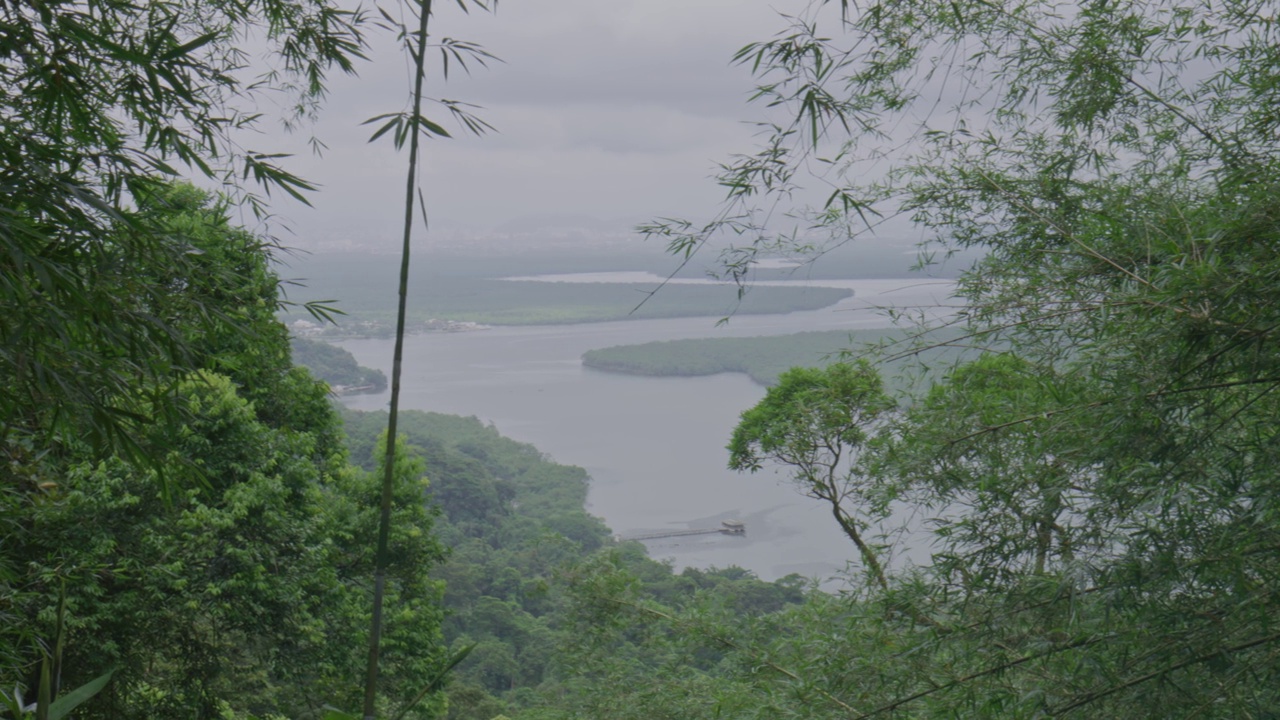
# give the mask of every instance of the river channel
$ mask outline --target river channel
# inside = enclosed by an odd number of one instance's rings
[[[855,290],[855,297],[823,310],[776,315],[740,316],[717,328],[716,318],[656,319],[570,325],[500,327],[470,332],[421,334],[407,337],[401,407],[477,417],[513,439],[532,444],[557,462],[585,467],[592,479],[588,508],[622,537],[718,526],[722,520],[735,519],[746,523],[746,535],[698,535],[646,541],[653,558],[668,559],[677,567],[741,566],[768,580],[795,573],[828,581],[843,570],[855,554],[823,505],[800,494],[782,475],[770,469],[748,476],[727,470],[725,446],[740,414],[763,397],[764,389],[739,373],[693,378],[637,377],[586,369],[579,358],[588,350],[616,345],[688,338],[772,335],[806,331],[885,327],[890,324],[878,306],[938,306],[946,303],[952,284],[944,281],[894,280],[823,281]],[[341,342],[361,364],[390,372],[392,340],[362,339]],[[344,397],[350,407],[365,410],[386,409],[389,394]]]

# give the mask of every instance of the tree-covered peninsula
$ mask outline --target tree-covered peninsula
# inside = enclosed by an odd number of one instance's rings
[[[407,323],[410,330],[462,329],[465,323],[484,325],[539,325],[682,317],[720,318],[737,314],[777,314],[826,308],[853,295],[849,290],[829,287],[758,287],[740,297],[734,284],[670,284],[655,293],[661,282],[554,282],[505,278],[526,275],[538,268],[551,275],[572,271],[593,272],[661,268],[663,264],[631,254],[587,253],[585,257],[517,250],[506,256],[478,258],[462,256],[429,256],[410,275],[414,290],[409,297]],[[288,270],[305,286],[291,289],[291,297],[299,302],[311,300],[337,301],[344,315],[335,317],[336,325],[314,328],[330,337],[389,335],[395,323],[384,288],[395,285],[394,268],[378,255],[320,254],[291,261]],[[286,322],[313,321],[300,308],[294,308],[283,316]]]
[[[387,378],[382,371],[359,366],[352,355],[331,344],[308,338],[294,336],[289,340],[294,364],[308,368],[317,378],[326,382],[335,393],[378,393],[387,389]]]

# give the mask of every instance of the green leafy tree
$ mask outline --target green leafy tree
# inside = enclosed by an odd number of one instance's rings
[[[234,700],[242,710],[258,710],[304,699],[307,674],[313,672],[333,678],[332,660],[321,653],[328,604],[338,599],[332,520],[321,511],[320,470],[311,460],[313,436],[275,433],[260,423],[226,377],[205,376],[181,390],[197,420],[173,440],[177,451],[201,464],[210,480],[207,486],[187,488],[165,500],[156,474],[120,461],[72,467],[57,496],[38,509],[19,549],[31,565],[35,590],[68,584],[70,631],[64,675],[87,680],[107,667],[120,666],[110,691],[90,709],[100,717],[139,715],[151,717],[216,716],[222,703]],[[42,592],[26,598],[34,616],[46,599]]]
[[[245,233],[229,231],[220,211],[202,212],[207,202],[192,190],[166,187],[181,167],[222,183],[237,202],[263,218],[263,201],[252,189],[281,192],[303,201],[309,184],[278,166],[279,154],[248,149],[240,144],[261,117],[256,104],[262,94],[283,91],[296,103],[282,118],[288,126],[306,118],[324,94],[326,74],[335,68],[350,72],[363,47],[364,14],[321,2],[299,4],[269,0],[214,5],[176,0],[138,5],[55,2],[0,7],[0,156],[0,185],[13,200],[0,214],[0,442],[7,457],[0,517],[26,553],[40,553],[40,543],[26,545],[33,511],[60,476],[92,456],[124,464],[129,475],[150,463],[162,482],[161,495],[180,494],[165,481],[176,473],[202,480],[205,490],[248,491],[260,474],[276,482],[275,432],[299,441],[291,457],[314,466],[321,485],[335,433],[331,413],[312,403],[317,386],[304,373],[291,370],[282,328],[268,319],[280,304],[264,244]],[[377,546],[372,636],[375,662],[384,603],[401,597],[389,518],[399,514],[394,424],[388,437]],[[416,151],[420,128],[445,137],[449,133],[419,114],[429,1],[415,6],[422,23],[416,36],[399,27],[407,48],[416,48],[417,86],[412,114],[396,114],[376,135],[392,130]],[[180,692],[140,693],[174,700],[171,709],[211,717],[218,693],[204,679],[225,669],[225,647],[208,650],[207,673],[175,660],[162,661],[188,671],[194,685]],[[216,383],[227,378],[246,405],[208,437],[186,433],[230,409],[228,397],[206,401],[188,393],[188,382]],[[400,628],[388,636],[392,679],[398,676],[403,628],[421,629],[408,656],[431,654],[437,620],[410,622],[403,607],[394,609]],[[473,45],[446,40],[438,46],[447,62],[488,57]],[[265,75],[249,78],[245,38],[264,47]],[[485,127],[456,102],[440,101],[472,131]],[[14,554],[6,553],[2,578],[19,578]],[[21,643],[5,644],[6,659],[21,663]],[[219,622],[195,617],[195,623],[223,629]],[[372,682],[365,714],[374,713]],[[417,598],[430,598],[426,587],[414,587]]]
[[[205,268],[198,279],[163,279],[177,307],[205,309],[207,318],[191,310],[172,319],[199,370],[175,386],[169,399],[185,422],[145,426],[147,444],[165,453],[142,463],[120,454],[100,461],[90,446],[77,446],[36,468],[58,478],[13,508],[14,531],[6,537],[4,558],[12,569],[6,607],[21,621],[6,625],[1,644],[10,660],[3,670],[7,685],[35,686],[29,670],[56,632],[51,610],[65,595],[66,639],[58,676],[71,688],[116,667],[111,686],[83,707],[93,717],[203,717],[319,714],[323,704],[351,705],[369,613],[363,578],[370,570],[376,528],[375,479],[348,464],[337,416],[323,383],[291,365],[286,334],[274,316],[277,281],[270,269],[268,248],[226,222],[225,209],[187,185],[152,195],[141,210],[190,244]],[[422,465],[405,457],[397,461],[387,589],[397,622],[389,635],[386,672],[388,696],[406,703],[442,665],[440,586],[426,574],[442,558],[423,499]],[[172,477],[184,474],[198,479],[174,484]]]
[[[857,468],[858,454],[878,419],[894,407],[893,401],[884,393],[879,375],[863,360],[854,364],[838,363],[821,369],[794,368],[783,373],[759,404],[744,413],[728,445],[731,469],[757,471],[768,460],[790,467],[795,480],[805,494],[826,503],[846,536],[856,545],[870,578],[886,590],[888,585],[881,558],[865,537],[868,521],[882,518],[886,510],[883,496]]]
[[[110,667],[118,668],[110,689],[86,711],[93,717],[215,717],[233,711],[259,715],[317,713],[324,704],[350,702],[362,658],[358,648],[368,617],[367,594],[359,582],[370,566],[377,514],[369,499],[377,482],[347,464],[340,448],[330,448],[327,461],[316,462],[318,435],[265,425],[227,377],[206,375],[180,389],[195,419],[171,440],[176,452],[200,464],[210,482],[186,487],[164,498],[156,471],[116,461],[72,466],[58,494],[39,507],[16,552],[28,559],[30,587],[23,605],[38,624],[53,588],[67,587],[69,636],[62,671],[68,681],[88,680]],[[425,572],[441,558],[422,499],[421,464],[406,461],[398,468],[397,531],[392,543],[391,595],[397,618],[387,655],[388,693],[406,700],[440,662],[440,589]],[[312,402],[326,403],[323,386],[313,382]]]
[[[176,1],[138,4],[112,3],[91,6],[58,1],[0,7],[0,184],[8,201],[0,219],[0,389],[0,437],[9,453],[27,457],[27,437],[47,449],[70,438],[89,439],[100,449],[133,451],[140,458],[138,424],[146,420],[130,399],[149,392],[148,410],[164,415],[176,408],[161,401],[176,376],[192,368],[193,352],[174,318],[197,321],[213,312],[196,297],[173,292],[173,282],[196,281],[205,267],[184,238],[140,207],[183,169],[220,181],[230,191],[250,177],[259,188],[298,196],[310,186],[278,166],[279,154],[242,147],[243,132],[264,119],[256,104],[265,92],[282,91],[295,102],[282,119],[293,123],[307,115],[323,95],[326,75],[335,68],[350,72],[362,51],[362,15],[324,3],[298,4],[265,0],[231,4]],[[244,69],[250,60],[240,42],[248,33],[259,33],[270,73],[255,79]],[[261,200],[247,185],[237,197],[261,212]]]
[[[984,256],[959,280],[958,345],[999,354],[959,368],[894,422],[863,427],[878,434],[864,468],[870,478],[935,511],[941,526],[933,565],[889,577],[891,593],[912,594],[939,627],[900,628],[917,665],[837,696],[867,698],[851,716],[1055,716],[1078,712],[1111,717],[1246,716],[1274,705],[1277,665],[1275,436],[1277,231],[1276,78],[1280,76],[1280,30],[1273,2],[960,3],[924,1],[900,3],[816,2],[776,38],[745,47],[737,56],[761,77],[756,97],[773,108],[761,148],[727,163],[720,179],[729,192],[723,212],[708,223],[663,223],[647,228],[687,255],[726,229],[757,240],[724,254],[725,273],[739,279],[763,253],[826,248],[872,232],[911,232],[939,251],[980,250]],[[796,234],[768,224],[780,203],[791,208]],[[826,198],[810,206],[786,204],[820,186]],[[887,349],[889,355],[910,354],[931,341],[922,338]]]
[[[942,513],[934,522],[934,531],[956,555],[940,552],[933,558],[936,568],[950,567],[966,587],[1001,586],[1019,575],[1071,570],[1078,556],[1085,559],[1102,551],[1089,519],[1093,484],[1102,455],[1087,434],[1079,432],[1071,418],[1059,418],[1057,422],[1022,422],[1030,415],[1048,413],[1065,406],[1088,402],[1087,388],[1071,387],[1076,378],[1062,377],[1051,367],[1036,367],[1014,355],[991,354],[957,368],[905,414],[876,448],[875,473],[894,488],[893,493]],[[988,429],[1010,424],[1000,433]]]
[[[282,330],[255,321],[274,311],[278,297],[262,283],[266,262],[260,250],[270,244],[242,233],[216,260],[217,243],[201,242],[210,233],[226,238],[226,218],[214,214],[179,213],[209,204],[200,192],[169,186],[182,169],[212,178],[258,212],[263,204],[252,188],[296,194],[308,185],[277,166],[280,156],[243,147],[244,132],[265,118],[256,107],[261,94],[283,91],[297,102],[282,119],[300,121],[323,95],[325,76],[334,69],[351,70],[362,48],[361,15],[321,3],[299,5],[266,0],[231,5],[185,2],[84,4],[71,2],[10,3],[0,9],[0,182],[6,202],[0,212],[0,456],[0,533],[6,539],[22,535],[31,505],[61,481],[67,463],[81,460],[87,447],[103,459],[119,454],[189,478],[192,466],[158,463],[168,450],[148,445],[163,436],[150,431],[156,425],[184,423],[187,405],[176,389],[197,370],[209,368],[211,352],[238,334],[243,347],[260,347],[263,355],[224,372],[273,375],[288,365]],[[258,33],[273,73],[251,78],[240,44],[246,33]],[[0,556],[0,581],[5,587],[22,572],[8,552]],[[255,309],[217,297],[215,286],[266,303]],[[22,662],[16,645],[2,644],[0,656],[6,664]],[[266,391],[258,409],[269,411]]]

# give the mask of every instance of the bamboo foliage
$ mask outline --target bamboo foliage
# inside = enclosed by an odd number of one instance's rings
[[[378,680],[380,643],[383,630],[383,609],[394,484],[394,472],[396,453],[408,286],[416,198],[426,224],[426,204],[418,184],[419,146],[424,133],[444,138],[451,137],[443,127],[422,115],[429,23],[432,13],[432,0],[422,0],[413,8],[418,26],[412,32],[398,23],[389,12],[381,11],[383,19],[398,30],[406,52],[414,63],[413,86],[410,98],[410,112],[378,115],[365,124],[382,123],[371,136],[370,143],[389,133],[398,149],[408,145],[406,185],[403,207],[402,240],[395,339],[392,364],[391,385],[377,543],[369,645],[362,712],[365,720],[375,720],[377,712]],[[468,59],[483,65],[493,57],[477,45],[446,40],[440,47],[446,79],[450,60],[466,69]],[[481,134],[491,128],[458,102],[439,101],[470,132]],[[467,655],[467,651],[453,657],[448,666],[455,665]],[[441,680],[429,684],[423,694],[441,685]],[[476,7],[489,9],[483,1],[475,0]],[[459,7],[466,12],[467,3],[458,0]]]

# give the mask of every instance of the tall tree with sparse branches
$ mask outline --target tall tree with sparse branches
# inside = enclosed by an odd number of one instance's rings
[[[396,329],[392,363],[390,402],[383,460],[384,474],[380,500],[379,527],[375,552],[373,597],[362,711],[365,720],[377,718],[381,644],[384,622],[383,608],[390,560],[389,539],[391,532],[398,436],[397,430],[406,321],[408,284],[416,203],[421,208],[422,220],[426,224],[426,203],[418,184],[420,141],[424,136],[451,137],[447,129],[423,114],[427,50],[432,47],[428,33],[432,12],[432,0],[408,3],[416,17],[416,29],[404,25],[385,10],[381,10],[383,21],[398,32],[406,53],[413,62],[412,86],[407,111],[378,115],[365,124],[379,124],[370,142],[390,133],[398,150],[408,146],[408,156],[404,202]],[[475,44],[445,38],[434,45],[441,53],[443,73],[446,80],[450,61],[467,71],[469,62],[483,66],[495,57]],[[435,100],[470,132],[480,135],[493,128],[472,113],[469,105],[449,100]],[[471,651],[465,648],[448,660],[441,672],[431,679],[423,678],[424,686],[419,696],[399,713],[400,718],[427,694],[440,688],[447,672]],[[484,10],[492,9],[486,0],[472,0],[471,5]],[[458,7],[466,13],[469,6],[465,0],[457,0]]]

